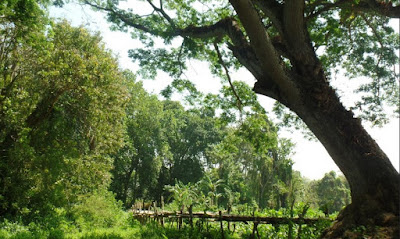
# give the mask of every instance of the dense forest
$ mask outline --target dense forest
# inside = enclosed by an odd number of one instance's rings
[[[322,217],[334,215],[351,202],[350,188],[344,176],[332,171],[319,180],[309,180],[292,168],[293,143],[288,139],[279,137],[279,127],[270,120],[251,87],[242,82],[230,82],[216,94],[199,93],[189,80],[176,80],[158,96],[146,92],[135,73],[119,67],[113,53],[106,49],[100,35],[89,31],[82,27],[72,27],[67,21],[55,21],[47,17],[46,1],[6,0],[0,7],[0,238],[219,238],[219,233],[193,231],[162,228],[152,224],[142,225],[132,218],[130,209],[139,203],[150,202],[164,203],[172,210],[193,207],[198,210],[215,212],[221,210],[238,214],[254,213],[294,217],[293,213]],[[266,230],[263,238],[277,237],[286,238],[290,227]],[[225,235],[234,238],[248,238],[249,232],[245,231]],[[303,238],[318,237],[328,224]],[[175,95],[180,95],[181,101],[173,100]],[[364,227],[354,232],[363,234]]]

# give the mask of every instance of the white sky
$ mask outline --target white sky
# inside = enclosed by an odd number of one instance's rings
[[[127,50],[140,47],[140,43],[130,38],[129,34],[120,32],[113,32],[109,30],[109,25],[101,13],[91,11],[89,8],[69,4],[62,8],[51,8],[50,15],[54,17],[67,19],[72,25],[77,26],[82,25],[94,31],[100,31],[106,44],[107,48],[111,49],[119,58],[120,66],[131,70],[134,72],[138,69],[138,65],[132,62],[128,57]],[[324,148],[321,143],[304,139],[303,135],[299,132],[292,132],[281,132],[280,137],[290,138],[296,145],[293,157],[294,163],[294,169],[300,171],[303,176],[312,179],[317,179],[322,178],[324,174],[332,170],[339,172],[339,170]],[[372,128],[365,126],[367,130],[378,143],[390,159],[397,170],[399,171],[399,119],[392,119],[390,123],[381,128]],[[217,93],[221,85],[219,79],[213,77],[209,71],[207,64],[203,62],[191,61],[188,67],[189,71],[186,75],[188,79],[195,83],[198,89],[203,92],[208,92]],[[155,81],[149,80],[144,81],[144,87],[149,91],[157,94],[169,84],[172,80],[164,73],[160,73]],[[244,69],[232,75],[233,80],[238,80],[245,81],[251,85],[254,81],[254,77]],[[260,102],[266,109],[270,111],[273,101],[264,96],[259,96]],[[397,21],[394,29],[399,29]]]

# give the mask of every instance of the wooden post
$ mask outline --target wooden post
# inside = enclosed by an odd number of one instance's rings
[[[182,226],[183,222],[182,216],[183,214],[183,208],[182,206],[180,213],[179,218],[178,216],[179,220],[178,225],[178,230],[180,230]]]
[[[189,208],[189,220],[190,226],[193,230],[193,205],[190,205]]]
[[[206,231],[208,234],[209,230],[209,226],[208,228],[209,224],[208,226],[208,220],[207,219],[203,219],[206,220]],[[205,209],[204,212],[205,217],[207,214]]]
[[[302,231],[302,225],[300,222],[298,232],[297,239],[300,239]]]
[[[164,228],[164,199],[162,195],[161,198],[161,224]]]
[[[157,205],[156,201],[153,202],[154,216],[154,221],[157,222],[158,220],[157,209]]]
[[[222,217],[222,213],[223,212],[219,211],[219,218],[220,222],[221,234],[222,237],[220,238],[224,239],[226,237],[224,237],[223,222]]]
[[[293,239],[293,223],[294,225],[292,218],[293,220],[294,214],[294,208],[295,200],[293,200],[291,204],[290,211],[290,220],[288,226],[289,227],[288,234],[288,239]]]
[[[175,212],[177,227],[178,231],[180,229],[179,226],[179,220],[180,220],[179,216],[179,212]]]
[[[227,211],[228,215],[230,215],[231,211],[231,206],[228,206],[228,213]],[[228,221],[228,231],[230,231],[230,221]]]
[[[305,216],[307,212],[310,207],[308,204],[304,206],[302,210],[302,213],[299,215],[300,219],[304,219]],[[300,221],[298,232],[297,239],[300,239],[302,231],[302,221]]]
[[[258,224],[258,222],[254,222],[253,230],[251,236],[251,238],[255,238],[255,231],[256,233],[256,230],[258,235],[258,230],[257,231]]]

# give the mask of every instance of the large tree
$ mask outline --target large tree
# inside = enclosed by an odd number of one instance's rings
[[[35,215],[49,213],[56,207],[69,207],[76,201],[79,195],[91,192],[100,188],[106,188],[110,181],[109,171],[113,163],[107,155],[120,147],[123,130],[124,105],[127,94],[125,87],[125,79],[118,68],[116,61],[104,47],[99,36],[90,34],[86,29],[71,27],[67,22],[55,23],[48,20],[38,4],[34,1],[22,1],[6,1],[0,8],[0,194],[0,217]]]
[[[130,80],[127,84],[130,95],[125,109],[127,117],[125,121],[126,127],[126,134],[124,147],[120,149],[118,153],[114,155],[114,169],[111,171],[113,175],[113,180],[111,184],[111,190],[116,193],[117,199],[122,201],[126,207],[131,207],[135,200],[139,198],[149,200],[154,190],[157,183],[157,178],[159,177],[162,160],[168,153],[168,145],[166,144],[162,134],[163,130],[162,125],[163,109],[162,102],[158,100],[155,95],[151,95],[143,89],[141,82],[135,82],[135,78],[132,73],[126,72],[126,78]]]
[[[341,210],[343,206],[347,205],[349,202],[349,192],[348,185],[346,181],[342,175],[338,176],[336,174],[333,170],[330,172],[325,174],[322,179],[314,182],[312,182],[312,186],[318,196],[318,204],[322,210],[326,213],[330,213]]]
[[[328,0],[319,1],[287,0],[279,1],[241,0],[219,1],[155,1],[147,0],[150,10],[146,12],[130,8],[129,4],[119,5],[119,0],[113,1],[86,1],[86,3],[108,13],[108,18],[114,25],[115,29],[125,30],[132,29],[132,35],[146,44],[146,48],[130,50],[130,56],[139,61],[147,75],[154,76],[157,68],[166,71],[178,79],[185,68],[186,60],[193,58],[209,61],[213,71],[218,74],[228,72],[229,68],[243,66],[249,70],[256,79],[254,90],[258,93],[275,99],[296,114],[308,127],[320,141],[348,180],[351,189],[352,203],[341,213],[335,226],[326,236],[336,237],[342,235],[346,229],[356,225],[377,225],[395,228],[399,214],[399,175],[385,154],[362,126],[360,118],[369,119],[376,123],[383,118],[383,106],[386,102],[397,105],[398,83],[392,69],[398,58],[394,52],[398,45],[398,39],[388,24],[389,18],[400,18],[400,7],[398,1],[360,0]],[[340,65],[350,77],[365,76],[364,81],[358,91],[363,93],[361,100],[350,109],[343,106],[337,92],[332,86],[332,74]],[[180,43],[179,47],[155,48],[154,38],[162,38],[166,44]]]

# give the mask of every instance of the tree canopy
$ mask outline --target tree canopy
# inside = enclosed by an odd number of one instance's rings
[[[279,3],[269,5],[260,1],[250,1],[264,23],[264,27],[279,58],[277,64],[281,62],[292,66],[284,41],[290,41],[284,37],[291,35],[292,41],[310,44],[317,53],[329,81],[333,81],[339,68],[344,69],[347,78],[367,77],[361,81],[357,90],[361,96],[351,107],[359,116],[380,125],[386,118],[384,111],[384,104],[393,105],[398,112],[398,90],[395,71],[393,69],[398,62],[395,50],[399,48],[399,39],[393,28],[388,25],[390,17],[398,17],[399,12],[396,1],[381,4],[365,1],[355,3],[348,1],[337,3],[333,1],[319,2],[305,2],[304,7],[300,2],[297,10],[290,14],[305,14],[301,22],[306,28],[294,25],[289,28],[284,21],[290,22],[294,19],[286,19],[282,16],[285,4]],[[224,66],[237,68],[243,65],[252,72],[258,69],[254,66],[250,67],[243,61],[250,57],[240,53],[251,49],[249,44],[243,44],[251,37],[241,31],[242,26],[235,17],[235,4],[227,1],[218,2],[212,1],[162,1],[158,3],[151,1],[142,1],[148,3],[148,7],[130,8],[128,3],[119,5],[119,1],[109,2],[84,2],[98,9],[106,11],[114,29],[125,31],[133,31],[133,36],[142,41],[146,48],[129,49],[130,57],[139,63],[144,77],[154,78],[157,70],[165,71],[178,80],[186,68],[186,61],[190,59],[209,60],[211,71],[225,78]],[[153,47],[156,37],[163,39],[168,48]],[[307,31],[310,39],[296,38],[299,31]],[[144,2],[139,5],[145,6]]]
[[[102,188],[107,188],[110,180],[109,171],[113,163],[107,155],[120,147],[122,143],[125,98],[129,95],[125,88],[125,79],[119,70],[116,61],[104,47],[98,35],[92,35],[84,28],[73,28],[67,22],[49,23],[38,7],[29,17],[36,18],[31,24],[19,15],[15,21],[13,10],[2,19],[0,42],[1,55],[0,100],[0,189],[0,215],[10,214],[14,215],[26,210],[30,213],[45,213],[53,207],[64,206],[76,199],[78,195]],[[89,168],[93,173],[87,174]]]

